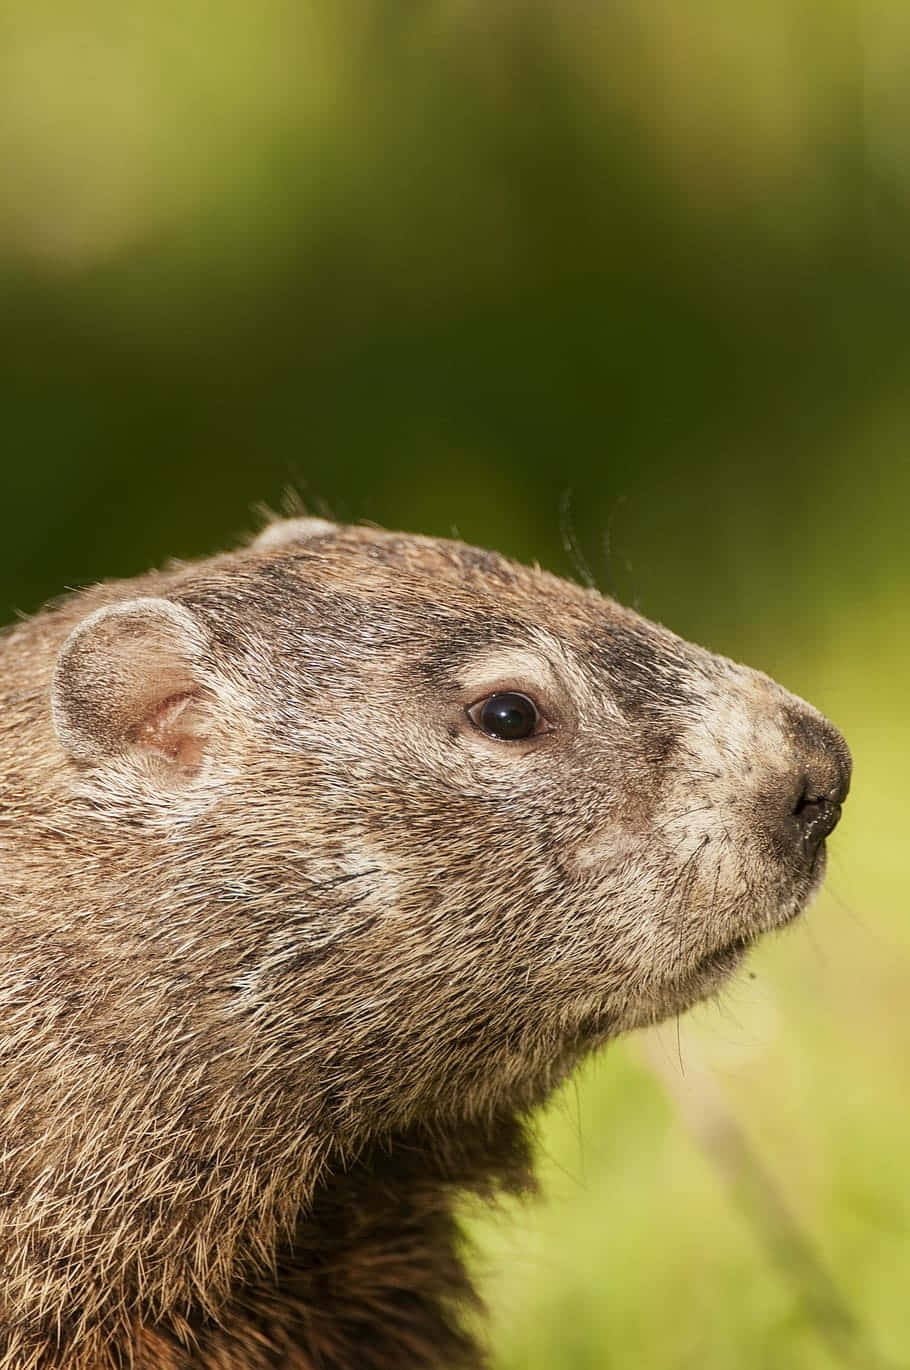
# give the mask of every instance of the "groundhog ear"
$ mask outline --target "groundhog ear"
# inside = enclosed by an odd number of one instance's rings
[[[195,769],[204,753],[205,714],[201,667],[205,634],[188,610],[167,600],[150,598],[123,602],[97,610],[75,628],[62,647],[56,664],[52,694],[53,718],[59,740],[69,755],[79,762],[94,763],[133,751],[152,753],[185,771]]]
[[[257,550],[283,546],[302,542],[337,531],[337,525],[327,520],[313,517],[297,517],[277,520],[271,523],[258,534],[250,545]]]

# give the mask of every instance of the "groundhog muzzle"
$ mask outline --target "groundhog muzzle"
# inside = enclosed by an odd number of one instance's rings
[[[77,594],[11,630],[0,642],[0,1361],[1,1370],[419,1370],[485,1363],[458,1316],[470,1297],[455,1217],[459,1195],[531,1186],[525,1119],[585,1054],[621,1031],[659,1020],[714,992],[759,935],[793,920],[816,889],[849,780],[849,752],[823,716],[763,675],[691,645],[595,592],[458,543],[302,519],[276,523],[241,551]]]

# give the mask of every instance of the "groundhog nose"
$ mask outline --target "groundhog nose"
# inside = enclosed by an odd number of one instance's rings
[[[792,735],[796,744],[798,760],[798,770],[791,802],[789,822],[798,844],[811,855],[838,824],[849,788],[852,766],[850,754],[843,737],[832,725],[818,715],[793,712],[790,719]]]

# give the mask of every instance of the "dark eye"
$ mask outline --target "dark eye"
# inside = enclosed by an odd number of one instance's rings
[[[467,711],[473,723],[489,736],[499,740],[523,740],[535,732],[539,719],[539,712],[533,700],[523,694],[515,692],[503,692],[489,697]]]

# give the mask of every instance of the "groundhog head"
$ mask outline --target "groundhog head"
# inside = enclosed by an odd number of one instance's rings
[[[102,896],[106,935],[87,970],[105,1036],[162,1056],[161,1037],[183,1033],[187,1071],[208,1058],[220,1081],[211,1098],[241,1100],[255,1115],[266,1154],[287,1145],[284,1129],[304,1125],[331,1146],[396,1128],[534,1103],[585,1050],[618,1032],[674,1014],[715,991],[760,934],[790,922],[816,890],[849,780],[850,758],[840,735],[812,708],[761,674],[696,647],[595,592],[458,543],[300,519],[275,524],[243,552],[172,572],[150,590],[119,586],[71,631],[56,660],[52,703],[65,783],[66,826],[80,847],[74,877]],[[187,1126],[207,1108],[202,1080]]]
[[[452,1215],[455,1190],[525,1183],[529,1167],[522,1120],[585,1052],[616,1033],[681,1010],[716,989],[759,935],[794,918],[817,886],[850,771],[845,743],[819,714],[762,675],[695,647],[594,592],[454,542],[297,520],[276,524],[242,551],[77,594],[13,630],[0,641],[0,1132],[0,1367],[34,1370],[338,1369],[480,1364],[448,1311],[467,1293]]]

